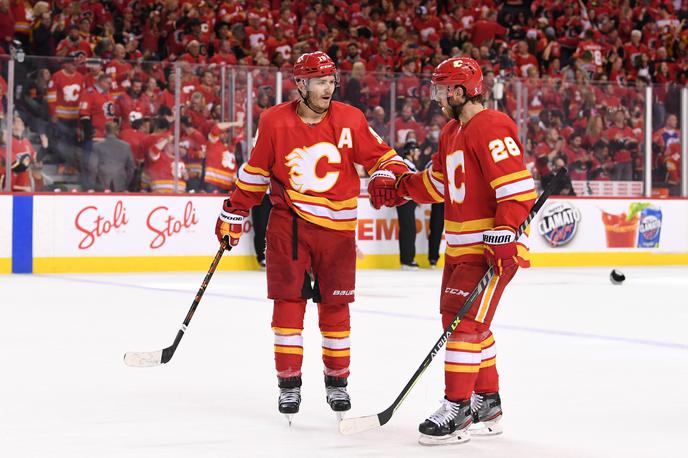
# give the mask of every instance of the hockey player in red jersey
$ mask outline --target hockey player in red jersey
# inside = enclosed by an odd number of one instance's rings
[[[231,245],[237,245],[249,209],[260,203],[269,187],[273,206],[266,233],[268,297],[274,300],[272,327],[275,339],[274,354],[280,392],[278,404],[279,411],[289,416],[299,411],[303,347],[302,332],[306,302],[309,298],[318,304],[327,401],[331,408],[340,415],[352,406],[346,389],[349,372],[350,347],[349,338],[349,303],[354,300],[356,251],[354,238],[357,221],[357,199],[361,183],[353,163],[361,164],[371,175],[369,192],[373,206],[392,205],[397,198],[394,186],[396,177],[408,171],[400,157],[369,127],[362,111],[331,99],[339,79],[334,63],[324,52],[303,54],[294,65],[294,77],[301,98],[267,109],[262,113],[250,158],[238,171],[236,189],[224,203],[216,228],[218,240],[228,237]]]
[[[461,321],[448,340],[445,359],[445,397],[440,408],[420,425],[420,443],[428,445],[459,443],[469,440],[471,434],[488,435],[500,433],[501,406],[495,361],[496,351],[490,325],[501,295],[519,267],[528,267],[526,235],[516,240],[516,231],[528,214],[536,197],[533,179],[524,166],[523,151],[514,122],[508,115],[483,107],[483,86],[481,69],[474,59],[460,57],[447,59],[437,66],[432,76],[433,98],[450,119],[441,132],[438,151],[433,157],[431,166],[422,172],[404,175],[397,183],[399,197],[409,197],[420,203],[445,202],[446,251],[440,302],[443,328],[447,327],[490,265],[494,268],[495,275]]]

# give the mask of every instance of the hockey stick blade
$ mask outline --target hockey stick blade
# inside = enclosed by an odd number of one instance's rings
[[[418,381],[422,375],[447,341],[471,306],[487,285],[494,275],[493,268],[490,267],[470,294],[450,325],[445,329],[442,335],[394,401],[386,410],[376,415],[346,418],[340,422],[339,429],[342,434],[348,435],[375,429],[387,423]],[[553,179],[537,200],[526,218],[517,231],[517,238],[524,232],[554,190],[555,184],[564,177],[567,171],[565,168],[561,168]]]
[[[163,350],[151,352],[129,352],[125,353],[124,357],[124,361],[127,366],[134,367],[152,367],[157,366],[162,364],[162,356]]]
[[[131,367],[153,367],[162,365],[170,361],[176,350],[193,316],[225,250],[229,247],[230,251],[232,247],[228,245],[228,240],[225,238],[221,243],[219,248],[186,316],[182,325],[178,332],[172,345],[161,350],[150,352],[127,352],[124,356],[124,364]]]
[[[339,426],[340,433],[346,435],[356,434],[362,432],[374,429],[380,427],[381,424],[377,414],[368,416],[353,418],[345,418],[340,421]]]

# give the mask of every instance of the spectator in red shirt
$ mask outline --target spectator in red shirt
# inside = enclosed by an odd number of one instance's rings
[[[485,19],[480,19],[474,23],[471,33],[471,42],[476,46],[481,46],[486,42],[490,42],[497,37],[504,36],[508,30],[497,22],[497,12],[492,10]]]

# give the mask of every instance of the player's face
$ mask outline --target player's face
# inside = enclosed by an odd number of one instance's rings
[[[327,109],[330,103],[336,86],[335,77],[333,76],[323,76],[325,77],[312,78],[307,81],[307,89],[309,93],[309,102],[317,108],[321,110]]]
[[[458,105],[464,102],[463,91],[459,89],[451,91],[449,87],[442,85],[437,85],[433,84],[432,89],[431,98],[440,105],[445,116],[453,119],[453,112],[449,103],[450,99],[454,105]]]

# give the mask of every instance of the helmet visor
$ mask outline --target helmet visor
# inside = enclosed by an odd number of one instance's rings
[[[440,104],[442,100],[446,100],[449,95],[449,88],[445,85],[439,85],[432,82],[431,89],[431,100],[432,100]]]

